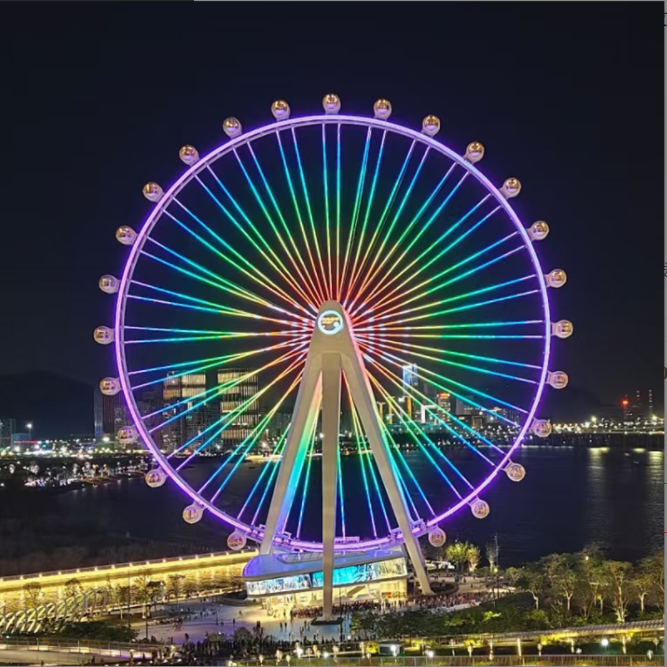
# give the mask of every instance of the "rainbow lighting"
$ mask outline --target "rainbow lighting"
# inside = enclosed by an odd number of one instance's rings
[[[387,100],[378,100],[373,116],[343,114],[338,96],[326,95],[322,114],[297,116],[282,99],[272,104],[273,122],[247,131],[236,117],[225,120],[220,145],[204,156],[188,144],[179,153],[185,170],[166,188],[150,181],[142,190],[150,208],[142,225],[122,225],[116,236],[128,251],[120,278],[105,273],[99,287],[115,301],[114,327],[97,327],[94,340],[115,347],[116,377],[104,378],[105,387],[121,387],[136,438],[148,449],[161,473],[151,477],[153,487],[168,479],[185,493],[184,516],[190,524],[210,515],[234,531],[231,549],[255,541],[263,555],[276,548],[321,553],[325,593],[333,571],[333,553],[358,553],[405,544],[410,556],[417,537],[446,527],[448,518],[466,507],[471,517],[483,519],[492,509],[484,499],[485,490],[495,481],[510,494],[526,472],[517,460],[523,440],[550,436],[551,427],[538,413],[542,392],[565,388],[567,373],[549,366],[552,334],[548,291],[562,287],[568,278],[561,268],[542,268],[535,247],[550,231],[543,220],[526,226],[509,203],[522,189],[516,177],[495,184],[477,168],[486,150],[477,141],[454,150],[435,137],[448,131],[435,116],[427,116],[420,130],[388,121],[393,108]],[[573,324],[563,319],[555,331],[570,335]],[[322,493],[322,523],[311,518]]]

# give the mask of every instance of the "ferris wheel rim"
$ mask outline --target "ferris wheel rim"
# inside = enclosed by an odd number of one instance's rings
[[[143,247],[152,230],[174,198],[198,173],[239,147],[286,129],[322,125],[353,125],[384,130],[403,136],[426,145],[465,169],[493,196],[512,222],[528,252],[539,286],[539,294],[542,305],[544,328],[543,360],[536,391],[522,428],[506,454],[482,482],[452,506],[429,520],[421,520],[412,532],[417,536],[422,535],[475,500],[496,478],[501,470],[505,469],[514,453],[521,445],[534,421],[548,375],[551,341],[551,321],[546,279],[532,241],[518,216],[506,198],[494,184],[470,162],[447,146],[422,132],[389,121],[361,116],[342,114],[318,114],[273,122],[241,134],[218,146],[189,167],[169,188],[155,205],[138,232],[124,266],[116,299],[114,333],[114,346],[119,379],[129,412],[142,440],[164,472],[191,500],[253,541],[261,542],[265,529],[241,521],[217,507],[194,489],[174,470],[153,440],[141,417],[130,383],[125,350],[125,312],[129,287]],[[336,551],[359,551],[404,542],[404,538],[397,539],[395,532],[375,539],[337,538],[334,547]],[[306,551],[322,551],[322,543],[276,536],[275,543],[280,546],[297,548]]]

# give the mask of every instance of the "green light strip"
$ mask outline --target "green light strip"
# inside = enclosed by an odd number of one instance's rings
[[[234,154],[241,169],[251,189],[256,200],[259,204],[263,213],[285,253],[298,275],[301,281],[305,283],[304,278],[292,254],[286,244],[279,230],[267,208],[240,156],[237,150],[233,150]],[[297,282],[294,281],[290,283],[301,295],[305,300],[307,304],[312,300],[312,296],[307,296],[305,292],[301,289]],[[270,190],[267,182],[265,186]],[[248,146],[251,150],[251,154],[254,155],[250,146]],[[261,175],[261,167],[258,166]]]
[[[385,143],[387,131],[384,130],[382,136],[370,192],[358,244],[350,277],[350,281],[349,294],[353,290],[359,275],[358,271],[363,267],[357,265],[362,248],[376,189]]]
[[[308,282],[307,287],[311,296],[313,303],[317,303],[316,289],[301,253],[298,248],[294,239],[266,177],[262,168],[250,144],[247,147],[253,158],[254,162],[273,205],[280,220],[283,228],[298,259],[303,269],[303,275],[299,270],[298,273],[303,281],[304,274]]]
[[[280,132],[275,133],[278,144],[282,160],[284,171],[287,181],[296,215],[305,245],[310,262],[314,278],[317,285],[316,293],[320,300],[323,300],[323,296],[322,287],[319,280],[319,277],[311,250],[306,230],[302,219],[301,212],[287,161],[280,134]]]
[[[354,239],[363,193],[372,133],[372,127],[369,127],[367,131],[365,145],[358,181],[355,201],[347,242],[341,278],[341,287],[337,297],[339,301],[342,299],[342,288],[345,281],[350,253]]]
[[[319,264],[322,274],[322,279],[324,283],[323,296],[327,298],[326,281],[326,274],[322,258],[319,241],[317,235],[316,227],[310,202],[306,180],[294,127],[291,127],[291,133],[299,171],[300,179],[302,186],[311,228],[311,232],[313,237],[313,241],[318,259]]]

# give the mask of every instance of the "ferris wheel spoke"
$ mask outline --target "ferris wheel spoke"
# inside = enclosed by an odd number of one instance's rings
[[[422,367],[423,372],[427,373],[429,377],[424,376],[418,370],[415,375],[431,386],[448,393],[462,401],[491,415],[491,411],[468,398],[449,388],[451,386],[457,386],[469,393],[488,399],[494,405],[500,405],[508,409],[522,413],[527,414],[527,410],[465,384],[426,368]],[[384,361],[402,370],[407,365],[411,363],[404,358],[395,355],[389,352],[374,349],[370,351],[367,343],[359,343],[367,355],[375,355]],[[394,377],[398,377],[395,373],[378,363],[373,357],[369,357],[374,365],[381,366]],[[450,384],[444,386],[430,377]],[[510,420],[504,420],[514,426],[519,426]]]
[[[172,296],[192,303],[201,304],[196,306],[189,303],[181,303],[144,297],[133,294],[128,294],[128,298],[164,305],[233,316],[258,321],[272,322],[303,330],[308,330],[312,328],[313,322],[293,313],[286,313],[298,321],[279,319],[227,306],[163,288],[143,282],[132,280],[131,284],[153,291]]]
[[[254,514],[250,523],[253,527],[257,525],[257,520],[267,497],[270,489],[272,489],[277,475],[280,468],[280,464],[276,463],[271,471],[271,475],[269,475],[269,480],[265,486]],[[287,430],[283,435],[283,443],[280,449],[281,455],[285,450],[285,440],[287,436]]]
[[[253,356],[267,353],[276,350],[293,347],[299,349],[305,348],[307,344],[305,335],[303,340],[291,341],[287,341],[259,349],[215,357],[199,360],[183,362],[175,364],[161,366],[129,372],[128,376],[141,373],[145,373],[166,370],[170,371],[168,374],[148,382],[129,387],[133,391],[157,384],[162,383],[168,379],[176,379],[183,376],[207,370],[216,366],[223,366]],[[176,368],[182,368],[186,365],[187,369],[176,374],[172,370]],[[207,362],[202,365],[193,367],[192,364],[199,364],[201,360]]]
[[[236,269],[251,280],[290,304],[310,315],[311,313],[290,294],[277,285],[240,253],[233,248],[176,199],[173,199],[214,237],[217,241],[233,254],[235,261],[222,252],[168,211],[163,212],[180,227],[230,266]],[[296,287],[297,294],[308,304],[310,300],[299,287],[290,283],[292,287]],[[241,267],[238,262],[244,264],[248,269]]]
[[[539,293],[538,289],[529,290],[524,292],[520,292],[488,300],[441,310],[434,311],[429,313],[410,317],[402,317],[402,316],[436,306],[469,298],[475,295],[486,293],[500,289],[535,278],[537,277],[533,274],[524,277],[501,283],[460,295],[414,308],[399,311],[377,319],[382,320],[389,318],[399,318],[388,322],[391,324],[405,324],[410,322],[419,321],[457,312],[479,308]]]
[[[478,229],[496,213],[501,210],[501,206],[496,207],[466,231],[458,236],[455,240],[448,244],[445,248],[434,254],[433,252],[448,236],[458,228],[489,199],[490,195],[487,195],[466,214],[459,219],[456,223],[452,225],[425,250],[419,256],[408,263],[405,267],[380,289],[376,290],[373,296],[378,296],[397,280],[414,266],[418,266],[418,269],[411,274],[401,283],[401,287],[407,285],[450,251],[462,242]],[[423,262],[421,261],[428,256],[428,261]]]
[[[343,374],[344,383],[347,390],[349,409],[352,416],[354,435],[355,433],[355,440],[362,476],[371,525],[374,537],[378,536],[372,504],[367,472],[366,473],[365,455],[361,445],[361,438],[358,426],[357,417],[351,395],[347,386],[347,381]]]
[[[291,132],[300,178],[309,219],[310,223],[311,231],[321,273],[323,288],[323,293],[326,298],[332,298],[333,295],[329,293],[326,286],[327,280],[315,223],[308,190],[305,173],[302,163],[301,156],[295,130],[292,126]]]
[[[333,277],[332,250],[331,225],[329,199],[329,186],[328,167],[327,146],[326,135],[327,125],[322,123],[322,152],[324,201],[325,221],[325,230],[327,257],[328,281],[327,285],[328,289],[328,294],[331,296],[335,295]]]
[[[310,441],[307,454],[306,454],[308,461],[306,467],[306,472],[304,480],[300,506],[296,533],[296,537],[300,539],[303,519],[309,488],[310,479],[315,441],[315,432],[317,423],[314,423],[310,437]]]
[[[402,385],[398,382],[395,375],[391,378],[392,373],[385,373],[381,366],[377,365],[379,369],[387,379],[405,392],[420,408],[422,407],[453,435],[459,440],[464,443],[467,447],[488,464],[495,467],[494,462],[490,459],[476,447],[459,433],[449,424],[444,420],[439,417],[428,408],[426,403],[419,399],[418,396],[428,402],[429,398],[413,387]],[[446,416],[453,422],[464,429],[472,433],[474,437],[478,438],[502,454],[502,450],[493,443],[485,438],[449,412],[445,412]],[[425,438],[426,436],[417,425],[417,427]],[[466,480],[470,487],[474,488],[472,484]],[[408,415],[410,421],[414,423],[414,420]]]
[[[410,479],[414,485],[419,495],[428,509],[432,516],[436,516],[436,512],[433,509],[416,477],[412,471],[393,436],[384,423],[382,426],[386,438],[387,438],[391,441],[395,455],[402,464]],[[421,518],[412,499],[410,500],[415,514],[415,518],[417,519]],[[407,485],[404,483],[404,487],[407,493]]]
[[[359,289],[357,296],[360,299],[366,288],[374,278],[380,268],[377,263],[381,258],[385,257],[385,247],[414,189],[416,183],[421,173],[427,158],[430,152],[430,147],[427,147],[423,154],[398,208],[392,219],[376,252],[367,272],[366,276]],[[380,267],[385,263],[383,259]]]
[[[336,250],[335,254],[336,258],[336,278],[335,282],[336,288],[337,295],[341,287],[340,275],[341,239],[341,201],[342,185],[341,181],[342,175],[342,168],[341,164],[342,154],[342,143],[341,138],[342,126],[339,122],[337,126],[336,161]]]
[[[457,165],[455,162],[449,169],[429,197],[409,223],[405,226],[399,237],[383,255],[382,259],[373,272],[368,275],[366,284],[371,285],[376,277],[391,258],[399,249],[404,240],[413,229],[439,192]],[[449,193],[433,214],[413,237],[408,246],[387,270],[382,274],[379,280],[373,287],[365,300],[369,303],[375,295],[405,257],[412,247],[451,200],[467,177],[469,172],[465,172],[459,181]],[[386,239],[388,243],[388,234]]]
[[[252,371],[229,382],[220,384],[212,388],[189,397],[174,404],[170,404],[161,410],[154,412],[151,416],[170,411],[185,404],[191,404],[189,408],[184,411],[177,413],[171,417],[157,425],[149,429],[149,433],[153,433],[163,429],[168,425],[180,419],[216,399],[223,392],[240,384],[257,373],[289,360],[302,353],[298,350],[288,352],[265,365],[257,371]],[[207,398],[193,404],[192,400],[208,394],[212,394]],[[166,382],[172,381],[175,376],[168,376]],[[190,445],[192,441],[196,441],[200,434],[191,441],[186,444]],[[173,456],[174,452],[166,458]]]
[[[292,178],[288,164],[279,130],[275,134],[278,144],[285,175],[295,211],[296,216],[302,235],[312,270],[316,287],[316,293],[321,301],[325,301],[326,299],[311,249],[310,244],[301,213]]]
[[[288,248],[278,228],[269,212],[250,175],[238,151],[235,148],[233,152],[246,180],[247,181],[256,200],[260,206],[264,215],[277,238],[286,255],[289,259],[302,282],[306,282],[303,275],[292,254]],[[305,301],[310,304],[313,298],[313,294],[306,295],[298,283],[289,276],[289,281],[293,289],[296,289]],[[259,164],[251,147],[248,146],[255,161],[261,176],[263,179],[263,173]],[[269,184],[265,182],[267,189]],[[283,219],[284,228],[286,226]],[[298,252],[295,246],[295,250]]]
[[[241,224],[215,195],[209,187],[197,176],[196,180],[209,195],[215,203],[227,217],[251,244],[264,258],[272,267],[275,271],[281,275],[285,281],[291,284],[288,270],[265,238],[241,208],[215,173],[209,166],[207,169],[218,185],[228,197],[242,217],[247,225],[253,232],[254,236],[249,233],[243,224]]]
[[[355,286],[364,263],[370,249],[370,244],[362,262],[358,265],[360,255],[362,251],[367,228],[374,199],[383,155],[387,133],[384,129],[381,139],[378,155],[376,162],[371,188],[361,231],[352,269],[350,276],[348,294],[351,294]],[[352,305],[353,301],[349,304]]]
[[[201,487],[199,488],[198,492],[200,496],[207,487],[224,469],[236,457],[236,461],[220,484],[218,488],[209,501],[213,505],[217,499],[237,470],[244,461],[247,454],[261,436],[265,426],[271,420],[272,414],[264,417],[257,425],[253,427],[248,436],[243,439],[232,451],[223,462]]]
[[[302,336],[297,332],[287,331],[283,332],[222,332],[214,334],[155,338],[143,338],[123,341],[126,345],[135,344],[179,343],[184,342],[197,342],[235,339],[274,337],[296,338]],[[151,330],[151,327],[126,327],[126,329],[141,330]],[[179,331],[177,330],[172,330],[158,329],[158,331]]]
[[[395,201],[400,187],[402,183],[412,158],[417,142],[413,139],[404,159],[400,170],[395,180],[384,208],[379,220],[375,227],[374,231],[360,264],[355,281],[361,274],[363,268],[368,260],[387,219]],[[363,281],[360,289],[353,302],[363,293],[365,286]]]
[[[396,296],[393,300],[401,299],[401,303],[389,308],[385,308],[379,311],[376,316],[382,317],[404,306],[428,297],[433,293],[437,291],[442,290],[471,276],[476,276],[482,271],[503,261],[521,251],[524,250],[524,246],[519,246],[479,265],[474,267],[456,276],[438,284],[408,299],[402,301],[402,297],[406,296],[408,292],[401,295]]]
[[[374,341],[372,344],[383,349],[411,354],[418,358],[425,359],[444,365],[462,369],[470,372],[493,376],[528,384],[539,384],[538,381],[528,378],[509,374],[481,367],[448,360],[412,350],[426,347],[405,343],[398,344],[387,341]],[[491,363],[509,364],[526,368],[535,368],[539,369],[542,367],[507,360],[503,360],[487,357],[476,356],[462,353],[454,353],[458,356],[466,358],[473,358]],[[369,343],[368,339],[363,339],[363,342]],[[405,349],[407,347],[411,348],[409,352]]]
[[[343,288],[345,281],[350,254],[353,243],[362,201],[369,156],[372,134],[372,129],[370,126],[367,131],[363,155],[357,185],[356,195],[347,241],[337,298],[340,302],[343,296]]]
[[[318,301],[317,290],[308,270],[306,266],[305,262],[282,212],[275,196],[266,177],[259,161],[250,143],[247,147],[252,157],[263,184],[281,222],[281,224],[294,251],[294,255],[289,251],[278,229],[274,227],[274,231],[282,247],[289,258],[305,288],[309,293],[309,298],[314,302]],[[301,269],[298,267],[294,257],[300,261]]]
[[[380,291],[385,281],[389,279],[394,270],[404,259],[412,248],[429,228],[433,222],[441,213],[459,189],[469,174],[469,172],[466,172],[431,216],[420,228],[418,232],[414,234],[406,248],[383,275],[367,298],[368,300],[372,299],[374,295]],[[421,218],[421,216],[444,184],[448,177],[457,165],[454,163],[447,172],[436,189],[431,196],[425,203],[411,222],[404,230],[400,237],[394,244],[383,262],[386,263],[397,250],[413,228]]]
[[[210,285],[244,299],[280,313],[289,315],[301,320],[308,321],[308,319],[291,311],[286,310],[226,279],[195,262],[179,254],[162,244],[149,237],[149,240],[164,250],[178,258],[199,271],[203,275],[190,271],[149,253],[144,250],[141,251],[142,254],[168,267],[193,279]],[[207,276],[215,280],[210,280]]]
[[[367,320],[362,326],[355,326],[355,333],[366,333],[378,338],[455,338],[504,338],[508,336],[496,335],[491,334],[479,336],[472,334],[453,335],[439,334],[419,334],[413,332],[422,331],[437,331],[453,329],[468,329],[533,325],[544,325],[544,320],[525,320],[469,323],[434,325],[408,326],[386,326],[382,324],[376,326],[371,320]],[[509,338],[544,338],[540,335],[527,335],[509,336]]]
[[[361,456],[364,457],[373,483],[373,487],[384,517],[388,533],[391,532],[391,526],[385,503],[380,489],[375,468],[375,464],[374,457],[366,444],[364,454],[361,453],[362,430],[359,417],[354,404],[350,402],[356,441]],[[372,507],[369,502],[369,512],[373,515]],[[373,525],[375,526],[374,520],[372,519]]]
[[[337,483],[339,499],[341,518],[342,536],[345,540],[346,534],[345,505],[343,490],[343,477],[341,461],[340,444],[337,448],[338,468],[338,478]]]
[[[534,369],[540,371],[542,367],[538,365],[486,356],[440,349],[422,345],[404,342],[396,343],[388,341],[384,345],[382,341],[372,340],[367,337],[359,336],[359,340],[365,342],[366,344],[388,349],[397,350],[407,354],[411,354],[407,348],[412,349],[423,350],[466,359],[472,359],[488,363],[503,365],[508,365],[523,368]],[[427,358],[434,361],[440,362],[441,358],[424,355],[423,358]]]
[[[258,370],[253,370],[234,379],[224,383],[219,384],[200,393],[189,396],[178,402],[168,404],[164,407],[149,414],[141,415],[144,422],[148,419],[186,404],[191,403],[195,399],[202,397],[214,392],[213,399],[223,391],[234,387],[242,383],[255,375],[268,369],[277,364],[290,358],[296,354],[295,352],[290,352],[262,366]],[[189,370],[184,373],[165,376],[158,381],[163,382],[173,381],[185,375],[189,375],[196,371]],[[180,413],[173,417],[172,421],[181,417],[187,413]],[[223,367],[223,363],[218,362],[214,364],[217,367]],[[198,405],[192,408],[194,411]],[[151,432],[155,429],[148,429]],[[204,370],[202,368],[195,370]]]
[[[269,491],[274,485],[275,479],[280,468],[280,465],[277,461],[272,470],[267,483],[264,488],[257,507],[251,521],[251,526],[256,526],[257,524],[259,514],[268,495]],[[283,455],[289,429],[286,429],[281,437],[282,443],[280,446],[279,454]]]
[[[416,291],[430,285],[439,279],[468,264],[517,236],[518,232],[514,232],[473,254],[408,289],[404,289],[414,276],[410,277],[395,287],[372,305],[371,312],[376,316],[387,312],[384,308],[398,299],[402,299]],[[491,261],[476,267],[458,276],[453,282],[460,280],[517,252],[523,249],[522,244],[519,247],[498,257]],[[414,298],[420,298],[440,288],[453,283],[445,282],[428,288]],[[388,288],[393,279],[386,286]]]
[[[396,412],[408,433],[436,470],[459,500],[463,497],[456,487],[451,481],[447,475],[441,468],[421,441],[420,437],[423,437],[431,447],[469,488],[475,488],[451,461],[433,442],[414,421],[400,405],[386,390],[373,375],[371,377],[373,382],[383,396]]]
[[[244,513],[258,489],[262,486],[262,483],[270,470],[272,470],[265,485],[265,489],[272,484],[273,477],[273,473],[277,471],[278,465],[270,465],[272,459],[280,455],[283,451],[288,431],[288,429],[285,429],[276,444],[271,453],[269,460],[265,464],[260,475],[254,484],[244,503],[236,517],[240,521]]]
[[[296,387],[302,374],[299,374],[276,404],[258,424],[253,429],[247,438],[246,438],[237,446],[232,455],[237,454],[237,461],[220,484],[217,490],[210,499],[211,505],[215,502],[245,459],[250,450],[261,436],[266,426],[273,417],[283,402]],[[225,466],[224,462],[218,469],[200,489],[198,493],[202,493],[205,488],[222,470]]]
[[[305,357],[305,352],[300,358],[293,362],[270,382],[252,396],[241,403],[236,408],[215,421],[196,436],[168,455],[167,459],[171,458],[178,453],[186,449],[204,435],[215,429],[212,436],[208,437],[201,445],[180,464],[175,469],[179,471],[189,464],[191,460],[210,444],[235,421],[244,413],[266,393],[270,387],[302,365]]]

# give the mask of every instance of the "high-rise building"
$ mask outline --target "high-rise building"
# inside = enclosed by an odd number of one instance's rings
[[[469,416],[478,412],[476,408],[468,402],[462,399],[456,398],[455,401],[455,414],[457,417],[462,416]]]
[[[219,390],[220,403],[219,401],[221,419],[227,417],[228,424],[220,436],[221,441],[228,444],[236,444],[249,436],[260,420],[259,407],[259,402],[256,396],[259,389],[259,379],[258,374],[249,369],[218,369],[217,374],[217,382],[219,386],[224,385]],[[227,416],[237,411],[236,415],[229,417]]]
[[[105,436],[113,439],[119,428],[132,422],[122,392],[112,396],[102,394],[98,387],[94,392],[94,424],[95,440],[99,441]]]
[[[418,383],[418,368],[416,364],[405,364],[402,369],[402,375],[403,383],[406,387],[416,387]]]
[[[194,440],[205,428],[211,424],[214,418],[211,402],[198,405],[208,397],[204,395],[206,388],[206,373],[194,373],[179,376],[167,377],[162,386],[162,396],[165,407],[177,404],[179,406],[163,411],[163,418],[165,422],[178,414],[183,414],[179,418],[175,419],[156,431],[161,434],[162,441],[161,446],[164,451],[171,452],[192,440],[192,446],[188,449],[196,449],[207,439]]]
[[[452,410],[452,398],[450,392],[441,392],[437,395],[438,415],[443,421],[450,421],[450,417]]]
[[[419,385],[418,368],[416,364],[407,364],[402,367],[403,394],[405,398],[405,402],[402,407],[409,418],[416,421],[421,420],[422,412],[420,404],[423,400],[416,391]]]

